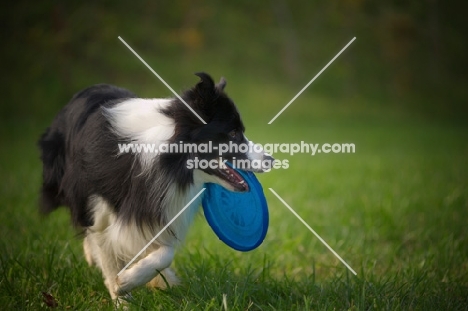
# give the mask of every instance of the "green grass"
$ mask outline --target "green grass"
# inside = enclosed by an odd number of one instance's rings
[[[151,290],[144,288],[134,291],[130,310],[224,310],[224,304],[230,310],[468,310],[468,148],[466,127],[425,121],[376,113],[371,116],[349,112],[337,106],[322,109],[308,119],[299,102],[271,125],[265,124],[276,112],[276,106],[268,109],[270,115],[262,116],[262,123],[256,122],[257,108],[250,108],[246,121],[249,138],[259,142],[352,142],[356,144],[356,153],[349,155],[276,155],[278,159],[289,158],[290,168],[259,175],[269,203],[270,227],[264,243],[254,251],[243,253],[232,250],[217,239],[202,216],[197,218],[184,244],[176,256],[174,267],[183,281],[182,286],[164,291]],[[0,186],[1,207],[0,212],[0,304],[3,310],[35,310],[48,308],[42,292],[50,294],[60,310],[111,310],[113,306],[98,270],[87,266],[83,256],[80,239],[71,227],[66,209],[59,210],[45,219],[36,213],[41,170],[34,142],[48,122],[18,118],[3,121],[1,131],[0,173],[3,180]],[[359,274],[354,276],[268,191],[270,187],[285,199]],[[240,103],[241,112],[249,109]]]

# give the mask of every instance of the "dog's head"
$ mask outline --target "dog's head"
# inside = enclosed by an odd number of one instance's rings
[[[163,111],[175,120],[175,133],[172,141],[187,147],[184,154],[186,168],[194,173],[195,178],[201,178],[203,182],[216,182],[231,191],[248,191],[248,185],[239,174],[225,163],[230,162],[234,167],[248,171],[263,172],[271,169],[274,159],[263,151],[261,147],[248,140],[244,134],[245,128],[235,104],[224,91],[227,82],[223,77],[219,83],[215,84],[212,78],[207,73],[196,73],[201,80],[195,87],[184,93],[182,97],[193,111],[186,107],[183,102],[178,101],[177,105]],[[201,121],[198,116],[204,120],[206,124]]]

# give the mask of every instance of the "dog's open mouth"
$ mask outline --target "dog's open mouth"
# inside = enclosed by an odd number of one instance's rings
[[[235,190],[236,191],[240,192],[244,192],[249,191],[249,187],[248,184],[240,174],[233,169],[227,166],[224,166],[224,168],[219,168],[215,170],[214,171],[216,175],[231,185]]]

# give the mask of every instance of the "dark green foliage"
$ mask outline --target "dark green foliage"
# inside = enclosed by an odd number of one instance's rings
[[[465,35],[464,3],[449,5],[437,0],[429,0],[425,2],[389,1],[376,4],[371,1],[295,1],[273,0],[255,3],[240,1],[229,3],[214,1],[141,1],[129,3],[124,1],[104,1],[64,3],[53,1],[16,1],[6,4],[0,14],[2,22],[2,46],[1,55],[3,62],[0,84],[4,87],[2,115],[35,114],[48,115],[63,105],[75,91],[92,84],[104,82],[122,85],[145,96],[170,95],[167,91],[117,39],[120,35],[142,55],[151,66],[179,91],[194,83],[193,72],[205,71],[217,76],[223,75],[236,84],[238,79],[250,82],[257,89],[264,89],[275,84],[283,84],[292,95],[304,85],[355,35],[358,40],[326,71],[326,78],[319,78],[312,87],[315,93],[333,97],[335,101],[370,99],[380,105],[402,108],[427,115],[457,118],[465,120],[467,95],[465,91],[468,45]]]

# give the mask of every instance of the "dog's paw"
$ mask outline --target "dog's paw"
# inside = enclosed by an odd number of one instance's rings
[[[128,293],[124,295],[116,298],[112,301],[114,301],[114,306],[116,310],[128,310],[129,308],[129,302],[133,301],[134,297],[130,294],[132,293]]]
[[[149,282],[147,284],[148,287],[152,288],[167,289],[165,288],[176,286],[180,284],[180,282],[175,273],[172,269],[168,268],[166,268]]]
[[[117,296],[124,296],[129,294],[131,290],[137,286],[137,284],[132,283],[132,278],[130,278],[124,273],[123,273],[115,279],[114,292]]]

